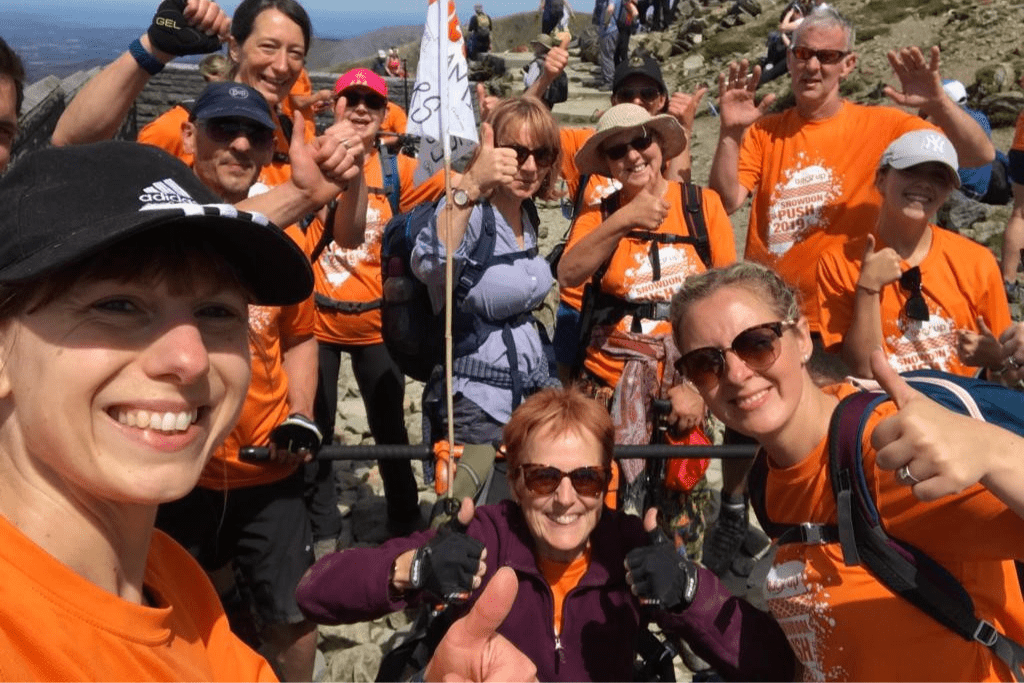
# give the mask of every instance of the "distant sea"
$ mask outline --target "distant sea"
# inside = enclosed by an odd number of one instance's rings
[[[78,14],[55,16],[36,12],[3,10],[0,25],[0,34],[18,53],[25,63],[28,83],[33,83],[51,74],[62,77],[83,69],[110,62],[124,51],[132,40],[140,35],[148,25],[151,15],[134,9],[125,8],[126,12],[101,12],[88,17]],[[315,37],[326,39],[343,39],[361,35],[386,26],[417,24],[423,21],[422,15],[369,13],[353,14],[336,14],[333,20],[313,17]]]

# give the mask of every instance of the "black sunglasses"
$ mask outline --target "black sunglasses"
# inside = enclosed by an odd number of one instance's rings
[[[921,274],[919,266],[915,266],[903,272],[899,280],[900,288],[911,294],[904,305],[904,312],[909,318],[922,321],[928,321],[930,317],[928,306],[923,296]]]
[[[541,147],[532,149],[513,143],[499,145],[499,147],[515,150],[518,165],[523,166],[532,155],[538,168],[546,168],[551,166],[554,162],[556,155],[556,151],[547,147]]]
[[[254,148],[266,148],[272,146],[274,139],[274,131],[253,121],[236,118],[214,118],[205,120],[200,124],[211,139],[220,144],[230,144],[240,135],[244,135]]]
[[[611,469],[607,466],[592,466],[576,468],[568,473],[552,466],[537,464],[522,464],[517,469],[522,472],[524,483],[528,490],[539,495],[549,495],[557,489],[563,478],[568,477],[574,489],[579,495],[592,497],[600,495],[604,492],[611,478]]]
[[[745,329],[736,336],[728,349],[713,347],[702,347],[682,355],[675,363],[676,371],[688,379],[701,390],[709,390],[717,385],[726,365],[725,352],[731,350],[749,367],[756,371],[764,371],[771,367],[780,355],[783,330],[796,324],[794,320],[765,323]]]
[[[653,137],[648,134],[644,134],[627,142],[605,148],[603,152],[607,159],[614,161],[623,158],[628,152],[630,147],[638,152],[642,152],[648,148],[653,143]]]
[[[348,108],[354,108],[358,107],[360,103],[364,103],[367,108],[373,110],[379,110],[384,109],[387,103],[387,98],[377,93],[373,92],[344,91],[340,96],[344,97]]]
[[[836,64],[851,53],[849,51],[845,51],[830,49],[815,50],[807,47],[799,46],[795,46],[790,49],[792,53],[799,61],[808,61],[813,57],[817,58],[820,63],[826,65]]]
[[[623,88],[615,92],[615,98],[617,102],[624,103],[632,102],[639,98],[641,100],[648,103],[655,101],[661,95],[661,91],[657,87],[651,86],[643,86],[634,88]]]

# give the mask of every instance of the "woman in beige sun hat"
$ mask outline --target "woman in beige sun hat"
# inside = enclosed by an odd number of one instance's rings
[[[672,115],[653,116],[639,105],[630,103],[613,106],[599,120],[596,132],[575,156],[579,172],[602,174],[620,183],[622,189],[579,215],[558,270],[559,286],[574,286],[590,280],[596,293],[589,335],[580,338],[583,378],[595,395],[604,397],[611,406],[616,429],[616,443],[649,444],[655,419],[649,412],[652,398],[670,398],[672,410],[667,419],[673,433],[686,439],[702,428],[706,410],[695,388],[677,380],[673,363],[678,356],[667,317],[669,300],[689,276],[736,260],[731,223],[716,192],[665,179],[665,164],[684,150],[686,139],[682,128]],[[678,497],[676,508],[665,511],[678,540],[696,560],[704,527],[702,508],[706,487],[702,480]],[[618,489],[621,506],[642,511],[642,461],[621,462],[624,481]],[[685,209],[689,200],[701,206],[692,218],[703,219],[707,234],[703,246],[695,242]]]

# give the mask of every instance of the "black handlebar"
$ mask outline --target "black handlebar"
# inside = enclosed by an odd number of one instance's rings
[[[620,458],[665,459],[674,458],[686,458],[737,459],[752,458],[756,452],[756,446],[744,444],[724,445],[679,445],[656,444],[652,445],[620,445],[615,447],[615,457]],[[429,445],[330,445],[322,447],[316,456],[317,460],[397,460],[428,459],[433,457],[433,450]],[[245,462],[257,462],[269,460],[269,447],[246,446],[239,449],[239,459]]]

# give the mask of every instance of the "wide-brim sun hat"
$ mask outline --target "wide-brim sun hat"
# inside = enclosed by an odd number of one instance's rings
[[[293,240],[261,214],[241,211],[226,203],[205,186],[187,165],[156,147],[135,142],[109,141],[84,145],[43,149],[24,156],[0,180],[0,283],[18,283],[45,277],[99,255],[115,244],[150,231],[193,230],[210,242],[260,305],[292,305],[308,298],[314,285],[310,261]]]
[[[588,140],[575,156],[575,162],[580,174],[596,174],[604,176],[611,176],[608,163],[601,149],[604,142],[614,135],[633,129],[656,134],[662,153],[663,163],[679,155],[686,148],[685,132],[674,116],[667,114],[653,116],[641,106],[631,103],[614,105],[602,115],[598,122],[595,134]]]

